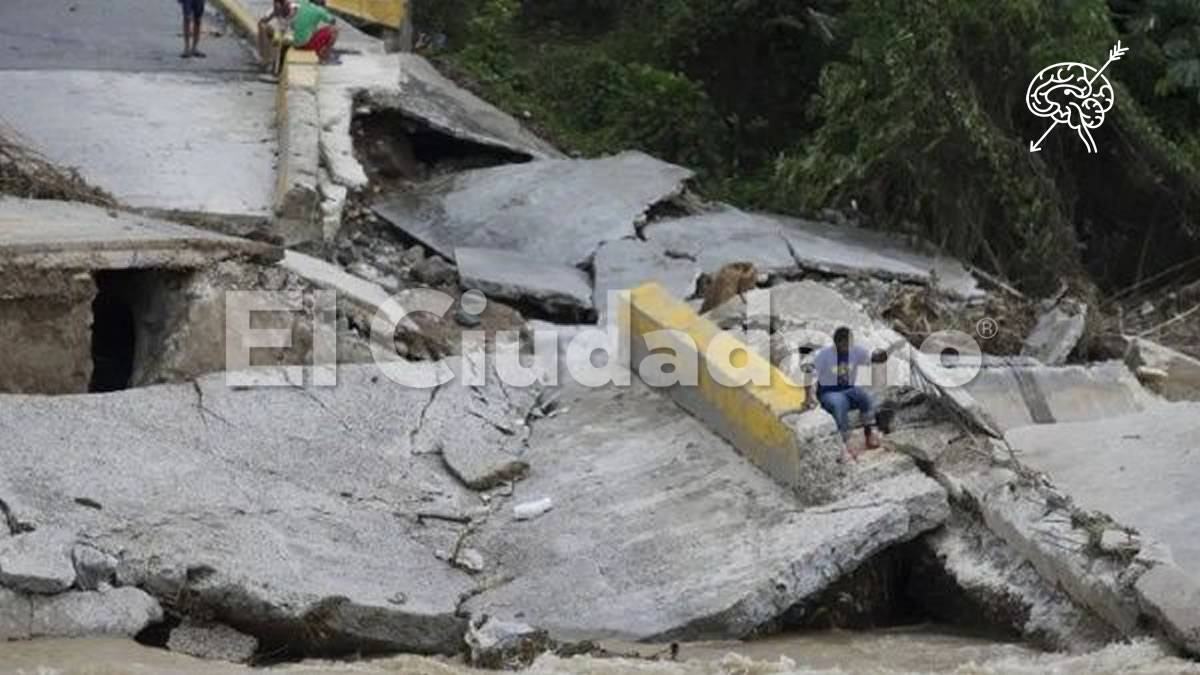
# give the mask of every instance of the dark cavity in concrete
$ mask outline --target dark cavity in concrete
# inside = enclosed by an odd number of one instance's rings
[[[130,302],[130,284],[138,276],[138,272],[114,271],[96,273],[95,278],[97,293],[92,304],[93,319],[91,353],[93,368],[88,390],[94,393],[110,392],[127,388],[132,376],[136,346],[136,327],[133,309]]]
[[[376,192],[387,192],[400,187],[409,182],[423,181],[436,176],[468,170],[531,161],[531,156],[458,138],[394,109],[383,109],[357,114],[352,121],[352,132],[357,157],[364,167],[372,186]]]
[[[1008,614],[974,604],[959,588],[918,539],[889,547],[846,574],[815,597],[791,607],[755,632],[759,636],[788,632],[840,630],[870,630],[934,624],[950,632],[1007,642],[1019,642],[1022,636],[1012,628]]]

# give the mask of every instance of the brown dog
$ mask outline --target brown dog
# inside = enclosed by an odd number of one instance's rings
[[[756,288],[758,272],[752,262],[736,262],[723,266],[710,281],[705,289],[703,303],[699,313],[704,313],[714,309],[734,297]]]

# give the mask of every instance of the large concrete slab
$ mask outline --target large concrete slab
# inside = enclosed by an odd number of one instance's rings
[[[982,368],[970,383],[961,388],[962,393],[968,395],[977,403],[988,427],[1002,433],[1013,428],[1034,424],[1045,424],[1099,420],[1139,412],[1156,403],[1154,397],[1144,390],[1125,365],[1116,361],[1085,366],[1071,366],[1055,367],[1014,365]]]
[[[337,388],[230,388],[221,374],[188,384],[159,386],[99,396],[0,396],[0,465],[0,495],[13,517],[39,528],[64,528],[103,551],[119,555],[118,583],[138,586],[167,601],[187,597],[187,611],[224,617],[233,626],[254,634],[322,646],[454,653],[464,628],[455,612],[461,595],[473,587],[469,577],[435,558],[435,547],[452,546],[454,534],[416,523],[415,513],[424,509],[461,513],[479,502],[444,471],[438,458],[416,456],[410,438],[432,393],[394,385],[373,367],[342,368]]]
[[[204,230],[134,214],[77,203],[0,197],[0,266],[72,269],[181,268],[198,267],[232,257],[253,257],[263,261],[282,258],[282,250],[271,245],[217,234]]]
[[[398,109],[425,126],[461,139],[536,159],[561,158],[560,152],[528,131],[515,119],[446,79],[422,57],[412,54],[382,54],[374,52],[375,45],[352,44],[348,47],[365,53],[344,55],[341,65],[335,68],[321,68],[318,92],[321,130],[320,141],[322,160],[336,183],[352,189],[362,188],[368,183],[365,171],[355,156],[351,128],[356,98],[365,95],[372,106]]]
[[[381,217],[451,260],[457,247],[476,247],[509,250],[548,262],[577,266],[589,260],[601,242],[634,236],[636,223],[652,205],[679,192],[693,172],[638,152],[627,152],[595,160],[548,160],[470,171],[431,181],[418,187],[414,193],[400,195],[374,209]]]
[[[961,296],[981,295],[974,279],[961,263],[955,259],[926,252],[899,239],[882,233],[779,216],[747,213],[731,207],[725,207],[712,213],[652,223],[646,227],[646,238],[668,249],[686,252],[695,258],[705,272],[712,273],[728,263],[743,260],[753,262],[762,269],[801,267],[835,273],[853,273],[926,282],[935,277],[939,287]]]
[[[554,509],[532,521],[492,518],[472,543],[497,565],[492,578],[508,580],[490,587],[467,602],[469,611],[543,627],[556,636],[661,640],[744,635],[892,543],[907,540],[943,521],[949,514],[943,491],[917,471],[868,485],[853,496],[824,507],[802,509],[788,490],[777,484],[698,422],[640,384],[628,389],[572,389],[559,399],[572,413],[536,423],[527,455],[534,471],[514,489],[516,502],[551,497]]]
[[[59,71],[0,71],[0,88],[22,95],[0,97],[0,118],[26,142],[56,164],[78,168],[83,177],[129,206],[157,211],[208,215],[232,231],[268,220],[272,214],[275,179],[275,87],[256,81],[224,81],[200,75],[108,72],[67,70]]]
[[[492,297],[532,304],[551,314],[565,313],[584,317],[593,310],[591,281],[585,272],[570,266],[551,264],[516,253],[496,249],[458,248],[455,252],[455,260],[463,287],[477,289]]]
[[[1189,402],[1159,404],[1140,413],[1096,419],[1087,422],[1023,427],[1007,431],[1006,438],[1023,462],[1050,475],[1082,508],[1099,510],[1169,546],[1176,562],[1200,585],[1200,496],[1195,487],[1200,478],[1200,462],[1195,461],[1200,449],[1200,404]]]
[[[156,0],[106,0],[99,2],[72,0],[6,0],[0,7],[0,39],[4,44],[4,52],[0,56],[0,69],[23,70],[118,70],[143,72],[164,71],[210,72],[253,71],[255,62],[248,48],[237,37],[210,1],[200,45],[207,59],[182,59],[181,13],[179,3]]]
[[[593,303],[602,316],[608,308],[608,294],[613,291],[630,290],[646,283],[654,282],[660,284],[676,297],[683,299],[689,298],[695,293],[697,280],[700,274],[699,266],[692,260],[669,253],[661,247],[643,240],[631,238],[605,242],[597,250],[593,263],[595,275]]]

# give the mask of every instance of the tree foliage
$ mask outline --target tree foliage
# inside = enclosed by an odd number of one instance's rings
[[[1198,251],[1195,222],[1200,205],[1200,0],[1011,0],[987,4],[970,0],[467,0],[427,0],[459,18],[449,60],[476,80],[499,105],[527,116],[562,145],[589,155],[636,147],[697,169],[705,191],[745,204],[802,214],[828,207],[857,208],[873,226],[918,234],[986,268],[1011,276],[1033,290],[1051,288],[1063,274],[1117,286]],[[1105,72],[1117,87],[1117,105],[1095,135],[1101,153],[1088,155],[1070,130],[1053,130],[1036,154],[1029,145],[1046,130],[1047,121],[1027,113],[1024,97],[1030,78],[1047,65],[1065,60],[1100,65],[1118,38],[1131,48],[1128,56]]]

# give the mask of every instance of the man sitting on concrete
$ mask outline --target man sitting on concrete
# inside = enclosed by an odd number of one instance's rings
[[[312,0],[300,4],[293,16],[291,27],[293,35],[293,47],[300,49],[314,51],[322,64],[334,64],[338,62],[333,50],[338,34],[335,17],[325,6],[325,0]]]
[[[297,10],[297,4],[288,0],[274,0],[272,12],[261,18],[258,23],[258,51],[265,65],[269,65],[275,60],[267,57],[274,52],[273,45],[274,41],[283,39]]]
[[[874,406],[870,393],[864,388],[855,385],[858,366],[887,360],[888,354],[883,349],[872,353],[864,348],[852,344],[852,335],[849,327],[841,326],[834,331],[834,345],[825,347],[818,352],[812,363],[817,375],[817,397],[822,407],[834,417],[843,440],[849,458],[856,459],[858,453],[850,447],[850,427],[849,414],[852,409],[859,409],[865,432],[866,449],[874,449],[881,445],[875,429]]]

